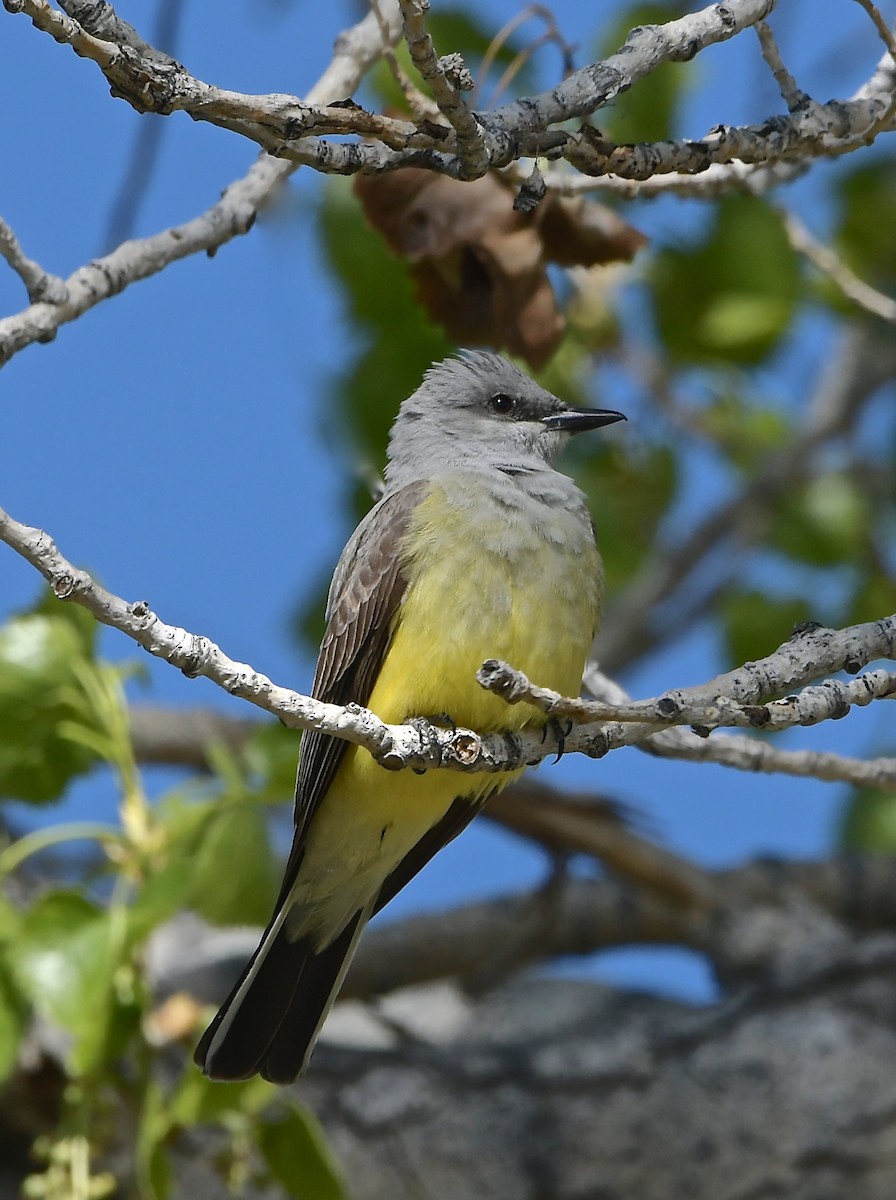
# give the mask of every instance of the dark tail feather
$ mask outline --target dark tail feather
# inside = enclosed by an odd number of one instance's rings
[[[299,989],[268,1045],[260,1070],[264,1078],[276,1084],[288,1084],[304,1073],[324,1022],[336,999],[362,933],[371,915],[369,910],[356,914],[335,941],[318,954],[309,954],[305,961]]]
[[[316,954],[309,939],[288,940],[283,927],[283,910],[276,916],[246,968],[198,1044],[193,1059],[208,1077],[219,1080],[244,1080],[259,1072],[266,1078],[279,1084],[291,1083],[305,1069],[319,1031],[337,993],[369,912],[357,913],[333,943]]]

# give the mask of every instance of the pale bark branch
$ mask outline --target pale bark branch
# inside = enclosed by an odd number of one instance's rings
[[[888,787],[896,785],[896,759],[889,757],[861,760],[823,751],[782,749],[767,741],[741,735],[718,733],[708,739],[684,728],[674,728],[654,735],[637,745],[638,749],[655,756],[689,761],[710,762],[740,770],[759,773],[776,773],[860,786]],[[585,688],[593,695],[613,703],[627,704],[631,699],[619,684],[602,673],[593,663],[588,663],[583,681]]]
[[[862,760],[827,752],[806,750],[785,750],[765,742],[741,736],[720,734],[707,740],[685,729],[674,729],[650,739],[639,747],[659,756],[697,762],[710,762],[749,772],[786,775],[847,784],[858,787],[896,788],[896,758],[883,756]]]
[[[701,173],[711,165],[736,160],[746,164],[769,165],[784,161],[840,156],[873,142],[879,134],[892,129],[896,95],[892,93],[883,98],[830,102],[822,105],[808,100],[794,115],[771,117],[762,122],[744,126],[719,126],[699,140],[682,139],[652,144],[618,145],[588,131],[569,135],[562,156],[585,175],[612,175],[631,180],[645,180],[658,175],[676,173],[687,175]]]
[[[425,121],[417,125],[364,112],[355,105],[321,106],[310,96],[246,96],[201,82],[167,56],[138,51],[134,36],[122,43],[101,39],[44,0],[3,0],[8,11],[26,13],[37,26],[97,64],[118,94],[139,110],[168,114],[178,109],[252,139],[274,155],[330,173],[376,172],[414,165],[462,178],[474,178],[525,157],[545,154],[566,160],[584,174],[642,180],[669,173],[691,175],[732,160],[763,165],[844,153],[870,141],[891,125],[896,104],[892,72],[877,72],[881,79],[852,99],[819,105],[804,97],[790,112],[744,128],[718,127],[702,138],[624,147],[609,143],[589,125],[578,131],[552,127],[594,113],[664,63],[687,61],[706,47],[727,40],[767,17],[774,0],[732,0],[728,5],[714,5],[666,24],[636,28],[616,55],[576,71],[549,92],[523,98],[488,112],[472,112],[460,97],[466,70],[454,55],[438,59],[423,23],[425,0],[402,0],[405,31],[418,68],[431,85],[450,127]],[[326,139],[331,133],[373,139],[348,143]]]
[[[729,674],[704,687],[670,692],[660,697],[621,704],[610,704],[568,697],[532,683],[522,672],[499,660],[488,660],[476,675],[481,685],[511,704],[530,703],[548,715],[567,717],[579,723],[614,721],[672,726],[693,726],[704,732],[723,727],[736,727],[772,732],[844,717],[853,706],[864,706],[877,699],[892,698],[896,692],[896,672],[875,669],[848,683],[830,679],[815,687],[805,687],[798,695],[772,700],[778,694],[818,676],[811,660],[792,676],[781,664],[793,662],[794,639],[770,657]],[[756,685],[754,700],[740,701],[728,694],[739,687],[744,674],[760,680],[766,673],[771,686]],[[877,624],[886,624],[889,630],[888,645],[896,645],[896,615]],[[879,657],[875,641],[867,646],[871,658]],[[844,669],[853,670],[854,660],[847,656]]]
[[[796,112],[808,99],[806,93],[800,88],[784,64],[776,41],[769,25],[764,21],[758,21],[755,27],[762,55],[773,75],[783,98],[790,112]]]
[[[562,166],[543,171],[546,187],[559,194],[608,193],[626,199],[653,199],[669,194],[698,199],[713,199],[740,191],[758,196],[794,179],[806,171],[810,165],[808,161],[784,161],[773,164],[750,164],[736,161],[713,163],[698,175],[658,175],[642,180],[613,175],[590,176],[577,174]]]
[[[27,291],[29,299],[33,304],[45,302],[52,304],[63,303],[66,298],[66,285],[62,279],[46,271],[36,262],[26,256],[13,230],[4,220],[0,217],[0,254],[21,279]]]
[[[823,274],[832,281],[844,297],[872,315],[892,324],[896,324],[896,300],[882,293],[860,279],[832,248],[818,241],[800,219],[792,212],[779,208],[779,212],[792,246]]]
[[[473,79],[459,55],[455,54],[438,59],[432,39],[425,26],[425,17],[429,9],[429,0],[399,0],[402,15],[404,36],[413,62],[422,79],[429,84],[439,110],[454,129],[456,135],[460,177],[473,179],[485,174],[490,164],[488,147],[475,117],[464,101],[462,93],[473,89]]]
[[[24,311],[0,320],[0,367],[19,351],[34,342],[51,340],[60,326],[71,321],[138,280],[152,276],[179,259],[204,251],[210,254],[235,237],[249,231],[259,211],[295,168],[294,164],[276,160],[263,153],[244,177],[227,186],[219,202],[192,220],[143,239],[126,242],[107,255],[78,269],[64,283],[65,291],[51,302],[33,303]],[[331,63],[308,94],[308,103],[326,103],[351,93],[382,52],[382,34],[377,16],[371,14],[338,37]],[[399,37],[398,9],[390,7],[384,19],[392,37]],[[16,0],[4,0],[8,11],[26,11]],[[52,14],[55,10],[43,3],[36,8]],[[56,13],[57,18],[69,21],[63,14]],[[96,53],[106,53],[102,44]]]
[[[369,711],[353,704],[343,707],[323,703],[277,685],[247,665],[230,659],[209,639],[163,623],[144,602],[128,603],[107,591],[65,559],[47,533],[18,523],[0,508],[0,537],[40,571],[58,598],[79,603],[103,623],[122,631],[151,653],[173,664],[189,676],[205,676],[231,693],[279,717],[289,728],[313,728],[365,747],[387,769],[442,767],[463,772],[495,772],[517,769],[563,751],[577,751],[598,759],[617,747],[643,742],[656,734],[661,715],[649,723],[613,721],[576,725],[565,733],[556,722],[539,731],[480,735],[467,729],[439,729],[426,722],[388,726]],[[896,616],[838,631],[816,628],[792,640],[767,659],[722,676],[702,688],[680,689],[662,697],[685,711],[687,703],[711,701],[723,686],[735,701],[745,704],[830,672],[861,666],[872,659],[896,657],[896,621]]]

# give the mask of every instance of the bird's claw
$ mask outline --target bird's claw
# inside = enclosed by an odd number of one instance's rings
[[[570,718],[562,719],[552,716],[547,721],[542,731],[542,743],[546,739],[548,728],[553,733],[557,741],[558,748],[555,763],[559,762],[564,753],[566,740],[573,728],[574,723]]]

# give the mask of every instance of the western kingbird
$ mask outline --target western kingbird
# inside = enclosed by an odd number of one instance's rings
[[[553,469],[554,460],[569,434],[625,419],[616,411],[571,409],[503,358],[487,352],[467,352],[430,368],[418,390],[402,404],[391,431],[385,493],[358,527],[339,559],[328,594],[327,619],[312,695],[335,704],[360,703],[390,724],[416,717],[449,721],[481,732],[543,727],[546,716],[525,702],[512,707],[477,685],[476,671],[487,658],[505,659],[542,685],[576,696],[598,621],[603,573],[583,495],[570,478]],[[194,1060],[213,1079],[245,1079],[258,1072],[275,1083],[290,1083],[304,1070],[366,924],[478,812],[488,797],[522,773],[388,772],[364,748],[309,730],[302,740],[297,779],[294,840],[274,914],[251,961],[199,1043]]]

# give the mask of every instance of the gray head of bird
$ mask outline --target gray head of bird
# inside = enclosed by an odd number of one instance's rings
[[[455,467],[510,468],[533,470],[550,468],[571,434],[597,428],[625,419],[624,415],[613,410],[572,408],[539,385],[516,366],[497,354],[483,351],[462,351],[459,355],[435,364],[427,371],[419,388],[403,402],[391,430],[386,481],[390,488]]]

